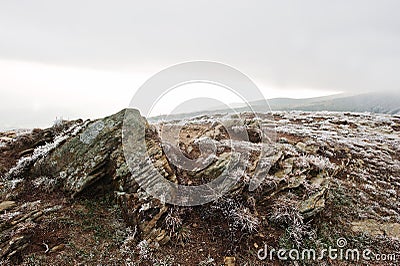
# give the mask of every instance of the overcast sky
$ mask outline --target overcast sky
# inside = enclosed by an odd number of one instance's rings
[[[370,91],[399,90],[400,84],[400,1],[369,0],[323,1],[187,1],[66,1],[42,0],[30,1],[0,1],[0,128],[44,126],[56,118],[97,117],[113,113],[127,106],[136,89],[153,74],[171,65],[191,60],[209,60],[224,63],[236,68],[252,78],[262,90],[265,97],[310,97],[342,92],[356,93]]]

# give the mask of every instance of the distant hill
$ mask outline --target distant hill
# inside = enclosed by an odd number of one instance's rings
[[[300,99],[284,98],[274,98],[267,101],[272,111],[290,111],[294,110],[305,111],[327,111],[350,112],[365,112],[391,114],[400,114],[400,94],[390,93],[365,93],[367,94],[353,95],[339,94],[335,95],[320,97]],[[198,115],[222,113],[229,113],[233,111],[221,106],[217,107],[202,111],[193,112],[169,115],[167,120],[177,119],[181,119]],[[259,101],[255,101],[250,103],[254,111],[259,112],[265,112],[265,103],[264,99]],[[240,112],[249,111],[249,108],[245,106],[241,107],[237,104],[233,104],[236,110]],[[164,119],[168,116],[158,116],[149,119],[152,120]]]
[[[364,112],[378,113],[395,114],[400,114],[400,94],[384,94],[372,93],[370,94],[365,94],[349,96],[339,95],[335,97],[325,97],[302,99],[279,98],[268,100],[268,102],[272,110],[293,110],[316,111],[331,111]],[[255,102],[251,105],[257,107],[257,102]]]

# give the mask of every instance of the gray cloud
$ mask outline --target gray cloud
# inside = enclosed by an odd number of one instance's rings
[[[400,32],[399,1],[364,1],[360,0],[342,1],[173,1],[58,1],[46,0],[28,1],[0,1],[0,59],[7,59],[113,70],[128,69],[154,73],[169,65],[192,60],[214,60],[234,66],[259,82],[283,88],[293,87],[311,88],[352,92],[391,90],[398,90],[400,83]]]
[[[400,82],[396,69],[400,69],[400,19],[397,13],[400,8],[400,2],[396,1],[199,1],[93,1],[48,1],[2,1],[0,5],[0,57],[7,58],[96,67],[115,68],[128,65],[157,71],[160,67],[187,60],[206,59],[221,61],[235,66],[261,80],[271,82],[285,86],[289,85],[350,90],[397,89]]]

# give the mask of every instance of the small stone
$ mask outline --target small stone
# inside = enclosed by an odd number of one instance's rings
[[[306,152],[306,144],[302,142],[298,142],[296,145],[296,148],[300,151],[302,152]]]
[[[164,239],[165,235],[165,230],[162,230],[158,235],[156,238],[156,241],[159,242],[163,239]]]
[[[163,245],[167,244],[170,240],[170,236],[166,235],[162,240],[160,240],[159,244],[162,245]]]
[[[16,206],[16,203],[13,201],[4,201],[0,203],[0,212],[10,209]]]
[[[399,240],[400,238],[400,224],[396,223],[381,223],[375,220],[371,219],[365,219],[367,220],[359,221],[355,221],[350,224],[352,225],[351,230],[354,232],[362,233],[366,233],[372,236],[386,236]]]
[[[234,257],[225,257],[224,260],[224,265],[227,266],[235,266],[235,264],[236,258]]]
[[[287,138],[283,137],[281,137],[280,139],[279,137],[279,142],[282,143],[288,143],[288,142]]]
[[[193,151],[193,147],[192,146],[188,146],[187,151],[187,153],[191,153]]]
[[[299,209],[300,213],[302,213],[304,217],[308,218],[312,216],[313,216],[324,208],[325,204],[326,188],[324,188],[312,195],[310,197],[299,204]]]
[[[61,245],[53,246],[55,247],[51,248],[50,253],[62,251],[65,247],[65,245],[63,244],[59,244]]]
[[[283,163],[284,174],[287,175],[291,173],[293,169],[294,158],[290,158],[286,159]]]
[[[307,153],[309,153],[314,154],[318,152],[319,148],[318,146],[314,145],[307,145],[305,149]]]

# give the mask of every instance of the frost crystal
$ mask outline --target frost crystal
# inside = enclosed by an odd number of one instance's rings
[[[33,153],[30,157],[23,157],[17,162],[16,166],[10,169],[6,176],[7,179],[12,179],[17,177],[24,172],[26,168],[27,168],[33,164],[39,159],[46,156],[53,150],[71,136],[75,136],[80,130],[83,127],[79,125],[73,125],[67,130],[54,138],[54,141],[51,143],[47,143],[43,145],[36,148]]]

